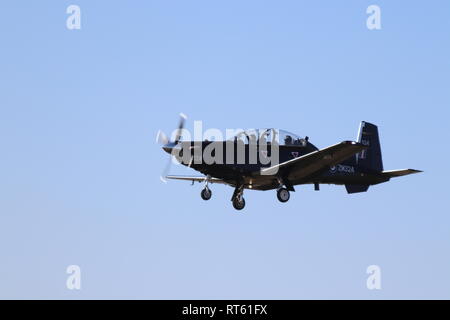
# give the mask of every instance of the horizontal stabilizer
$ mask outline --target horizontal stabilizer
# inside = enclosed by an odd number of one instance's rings
[[[383,170],[382,175],[390,177],[398,177],[416,173],[418,173],[422,172],[421,170],[409,169],[403,169],[399,170],[394,170],[384,171]]]

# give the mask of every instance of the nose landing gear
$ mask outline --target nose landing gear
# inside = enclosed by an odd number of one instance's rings
[[[245,200],[243,197],[244,186],[242,185],[238,186],[236,186],[236,187],[231,200],[232,200],[233,207],[237,210],[242,210],[245,206]]]
[[[245,206],[245,200],[242,196],[238,196],[240,197],[237,197],[232,200],[233,206],[236,210],[242,210]]]

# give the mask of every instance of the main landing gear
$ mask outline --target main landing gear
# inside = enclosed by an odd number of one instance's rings
[[[237,210],[242,210],[245,206],[245,199],[243,198],[243,194],[244,186],[242,185],[236,187],[231,200],[232,200],[233,207]]]
[[[211,199],[212,195],[212,191],[209,189],[208,184],[211,178],[209,175],[205,177],[205,185],[203,190],[202,188],[201,194],[201,198],[206,201],[210,199]]]
[[[202,188],[201,194],[201,198],[206,201],[210,199],[211,199],[212,195],[212,191],[207,187],[206,186],[203,190]]]
[[[237,210],[243,210],[246,204],[243,196],[244,186],[242,185],[236,187],[231,199],[233,207]],[[289,190],[285,187],[281,187],[277,189],[277,197],[279,201],[283,203],[287,202],[290,198],[290,194]],[[208,188],[208,180],[205,180],[205,186],[201,192],[201,198],[206,201],[211,199],[212,195],[212,191]]]
[[[290,193],[286,188],[282,187],[277,190],[277,197],[279,201],[283,203],[287,202],[290,198]]]

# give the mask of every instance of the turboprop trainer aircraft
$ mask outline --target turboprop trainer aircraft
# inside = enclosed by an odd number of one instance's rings
[[[319,184],[344,185],[348,193],[366,192],[370,186],[389,181],[392,178],[422,172],[414,169],[390,170],[384,171],[377,125],[362,121],[360,125],[357,141],[344,141],[320,150],[310,142],[308,137],[300,137],[287,131],[275,129],[264,129],[241,131],[231,139],[224,141],[182,141],[181,138],[186,117],[182,114],[181,120],[174,141],[170,141],[164,133],[158,132],[157,141],[161,143],[163,150],[175,157],[177,161],[203,174],[203,176],[181,176],[167,175],[169,168],[167,166],[162,179],[174,179],[205,183],[201,193],[202,199],[209,200],[212,195],[209,185],[216,183],[225,184],[235,188],[231,200],[234,208],[241,211],[246,205],[243,197],[244,189],[261,190],[276,190],[277,197],[280,202],[287,202],[290,198],[290,192],[295,191],[294,186],[308,184],[314,185],[314,190],[319,190]]]

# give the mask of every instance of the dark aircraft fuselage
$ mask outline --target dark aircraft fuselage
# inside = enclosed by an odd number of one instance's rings
[[[234,156],[233,161],[226,161],[226,152],[229,152],[230,142],[228,141],[211,142],[207,141],[197,142],[190,141],[188,142],[180,142],[178,146],[184,152],[191,152],[188,156],[182,153],[179,155],[191,160],[181,162],[182,164],[200,172],[207,176],[222,179],[232,186],[241,185],[248,189],[261,190],[277,189],[281,183],[271,175],[261,175],[259,170],[269,167],[274,163],[263,164],[259,156],[260,154],[259,145],[253,146],[248,144],[236,145],[242,141],[232,143]],[[310,176],[299,179],[291,178],[287,184],[288,188],[293,191],[293,185],[306,184],[371,185],[388,181],[390,177],[382,176],[377,172],[363,167],[357,164],[357,157],[354,156],[336,165],[316,172]],[[302,145],[278,145],[279,164],[305,155],[320,150],[308,141]],[[213,163],[205,163],[204,157],[194,157],[195,148],[201,156],[208,146],[213,147],[209,144],[215,144],[214,150],[222,147],[223,153],[223,158]],[[237,151],[239,147],[243,147],[245,151],[245,158],[239,162],[237,156]],[[264,147],[269,157],[273,156],[270,143]],[[258,155],[256,163],[251,161],[251,150]],[[166,152],[171,153],[174,146],[165,148]],[[281,177],[284,172],[280,172]],[[213,151],[212,155],[215,156]]]

